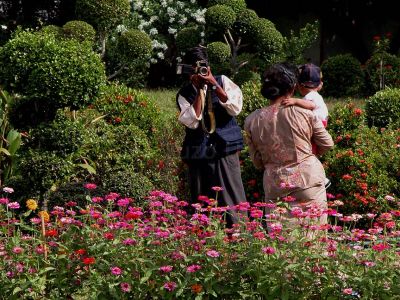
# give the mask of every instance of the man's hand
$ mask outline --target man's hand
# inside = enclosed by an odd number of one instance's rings
[[[194,74],[190,76],[190,80],[193,85],[198,89],[199,89],[203,88],[204,84],[205,84],[203,79],[197,74]]]
[[[199,74],[198,75],[204,83],[205,84],[213,85],[217,85],[217,82],[212,74],[210,67],[208,67],[208,71],[207,75],[203,75]]]

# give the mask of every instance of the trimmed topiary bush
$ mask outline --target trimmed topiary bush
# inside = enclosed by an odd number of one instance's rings
[[[176,37],[176,41],[175,41],[178,53],[184,52],[191,48],[196,46],[201,43],[201,34],[200,36],[201,31],[199,27],[197,26],[192,26],[184,28],[178,32]]]
[[[230,7],[226,5],[215,5],[208,8],[205,15],[206,22],[209,27],[210,31],[218,31],[222,32],[227,29],[232,27],[232,26],[236,20],[236,14],[234,10]]]
[[[351,97],[360,96],[363,90],[364,85],[364,77],[360,62],[350,54],[344,54],[330,57],[323,62],[321,66],[321,69],[323,77],[322,79],[324,84],[321,92],[323,95],[335,97]]]
[[[253,22],[250,26],[251,28],[249,33],[252,38],[254,44],[259,56],[264,60],[264,64],[268,65],[281,60],[283,54],[283,50],[284,40],[282,34],[276,29],[274,24],[270,20],[263,18],[259,18]]]
[[[122,32],[118,40],[118,52],[123,62],[127,62],[137,60],[142,62],[147,61],[150,57],[152,49],[152,42],[149,36],[145,33],[135,29],[132,29]]]
[[[129,0],[76,0],[76,12],[78,17],[83,20],[90,24],[100,31],[105,31],[116,26],[121,23],[124,18],[129,16],[130,10],[130,4]]]
[[[220,42],[213,42],[207,45],[207,51],[209,60],[211,64],[218,64],[223,63],[228,61],[231,55],[230,47],[226,43]]]
[[[40,29],[40,32],[43,32],[45,34],[52,34],[57,37],[57,38],[62,36],[63,34],[63,29],[61,27],[54,25],[46,25]]]
[[[90,104],[96,97],[105,80],[104,66],[99,57],[86,43],[82,44],[74,40],[59,40],[52,34],[44,34],[40,32],[21,32],[3,46],[0,50],[0,58],[2,62],[0,69],[0,82],[7,90],[24,96],[29,99],[35,99],[35,101],[43,101],[45,106],[50,106],[56,108],[70,107],[77,108]]]
[[[270,102],[262,96],[260,92],[261,88],[261,81],[249,81],[244,84],[241,88],[243,95],[243,107],[241,113],[236,117],[239,125],[243,128],[245,118],[251,113],[255,110],[267,106]]]
[[[74,39],[80,42],[89,42],[92,46],[95,40],[96,34],[96,33],[95,29],[89,24],[83,21],[81,21],[74,20],[68,22],[62,27],[63,33],[66,38],[69,38]]]
[[[237,14],[237,18],[234,27],[236,31],[243,35],[245,35],[250,32],[253,23],[259,18],[257,14],[254,10],[248,9],[246,9],[241,11]]]
[[[233,11],[237,14],[241,13],[242,11],[246,10],[247,6],[245,0],[211,0],[208,2],[208,6],[210,7],[216,5],[226,5],[233,9]]]
[[[366,119],[369,126],[375,126],[379,128],[386,127],[390,125],[399,128],[400,126],[400,88],[387,88],[383,90],[378,92],[366,101]]]

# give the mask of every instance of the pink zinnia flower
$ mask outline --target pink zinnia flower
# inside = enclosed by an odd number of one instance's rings
[[[206,252],[206,255],[210,257],[215,258],[220,256],[220,253],[218,251],[212,250],[210,250]]]
[[[187,272],[192,273],[193,273],[201,269],[201,266],[196,264],[192,265],[191,265],[187,267]]]
[[[9,199],[7,198],[0,198],[0,204],[8,204],[9,203]]]
[[[4,187],[3,190],[5,193],[9,193],[10,194],[14,192],[14,189],[9,187]]]
[[[98,203],[104,200],[103,199],[102,197],[93,197],[92,200],[92,202],[97,203]]]
[[[213,190],[217,192],[222,191],[223,191],[223,188],[218,186],[215,186],[211,188]]]
[[[117,205],[121,207],[127,207],[129,204],[131,199],[129,198],[122,198],[124,199],[120,199],[117,201]]]
[[[161,271],[165,273],[168,273],[172,271],[173,270],[173,266],[167,265],[166,266],[162,266],[158,269]]]
[[[275,249],[273,247],[267,246],[269,247],[264,247],[262,248],[262,252],[266,254],[271,255],[275,253]]]
[[[97,188],[97,185],[93,183],[88,183],[84,185],[85,188],[89,190],[93,190]]]
[[[380,252],[384,251],[386,249],[390,248],[390,246],[386,244],[382,243],[378,243],[380,244],[377,244],[373,246],[372,247],[373,250]]]
[[[129,283],[124,282],[123,281],[120,285],[122,291],[125,292],[129,292],[131,291],[131,287]]]
[[[177,285],[175,282],[166,282],[163,287],[165,287],[163,288],[169,291],[172,291],[176,289]]]
[[[11,202],[7,204],[8,208],[12,209],[16,209],[20,208],[20,204],[17,202]]]
[[[343,294],[348,295],[352,295],[353,291],[352,288],[347,288],[342,290]]]
[[[136,244],[136,241],[134,239],[128,238],[126,239],[122,242],[124,245],[132,245]]]
[[[122,274],[122,270],[120,268],[115,266],[116,267],[111,267],[110,270],[112,274],[117,276]]]
[[[12,251],[13,253],[18,254],[22,253],[24,251],[23,248],[22,248],[18,246],[14,247]]]

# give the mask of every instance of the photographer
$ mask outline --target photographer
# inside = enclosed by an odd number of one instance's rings
[[[183,65],[178,66],[181,73],[188,74],[190,82],[182,87],[177,94],[176,100],[180,113],[178,120],[186,127],[186,134],[183,142],[181,156],[184,162],[188,164],[189,174],[189,181],[191,196],[191,204],[196,203],[199,195],[205,195],[211,198],[215,198],[215,192],[211,187],[218,186],[223,188],[218,197],[219,206],[234,206],[241,202],[246,201],[241,176],[239,158],[239,151],[243,149],[243,138],[234,116],[238,115],[242,108],[242,93],[239,87],[226,76],[213,76],[208,61],[206,47],[199,46],[189,49],[183,59]],[[237,215],[232,210],[228,219],[228,226],[237,221]]]

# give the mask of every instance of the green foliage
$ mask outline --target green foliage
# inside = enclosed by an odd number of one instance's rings
[[[206,22],[209,27],[211,31],[215,31],[222,32],[232,27],[232,26],[236,20],[236,14],[234,10],[230,7],[226,5],[221,5],[217,4],[208,8],[205,15]]]
[[[350,54],[339,55],[331,56],[322,63],[321,70],[323,75],[322,79],[324,83],[322,93],[327,96],[338,97],[359,96],[362,92],[364,86],[364,76],[362,71],[360,62]]]
[[[236,14],[242,13],[247,7],[245,0],[210,0],[208,3],[208,7],[210,7],[216,5],[225,5],[231,7]]]
[[[85,21],[93,26],[98,30],[102,32],[114,27],[122,22],[124,18],[128,16],[130,12],[130,4],[129,0],[76,0],[76,14],[80,19]]]
[[[234,25],[235,31],[237,31],[241,36],[245,36],[247,34],[251,31],[252,25],[259,18],[257,14],[254,10],[248,9],[247,8],[239,12],[238,12],[236,21]]]
[[[236,117],[239,125],[243,128],[245,118],[251,113],[255,110],[267,106],[270,102],[262,96],[260,92],[261,88],[261,81],[249,81],[244,84],[241,88],[243,95],[243,107],[241,113]]]
[[[42,32],[46,35],[52,34],[56,37],[58,38],[62,36],[63,34],[63,29],[61,27],[54,25],[47,25],[43,27],[39,30]]]
[[[89,47],[74,40],[56,40],[55,35],[31,32],[21,32],[6,43],[1,49],[0,56],[3,63],[0,68],[0,82],[11,91],[20,94],[36,101],[44,101],[43,105],[55,108],[70,107],[78,108],[87,105],[93,101],[105,79],[104,72],[104,67],[98,55]]]
[[[400,58],[395,55],[390,54],[386,52],[378,52],[373,54],[371,58],[365,63],[368,87],[370,93],[374,93],[386,87],[400,88]]]
[[[127,62],[137,60],[141,62],[147,61],[150,57],[152,49],[152,42],[149,36],[145,33],[138,30],[131,29],[123,32],[120,36],[118,40],[118,51],[123,62]]]
[[[400,88],[386,88],[367,99],[366,104],[366,116],[367,122],[369,126],[375,126],[379,128],[383,127],[387,127],[391,124],[395,129],[400,127]]]
[[[201,35],[200,37],[201,29],[197,26],[189,26],[191,27],[186,27],[180,30],[177,34],[176,41],[175,41],[178,53],[184,52],[189,49],[196,46],[201,43]]]
[[[261,81],[261,77],[259,73],[246,68],[242,68],[244,69],[240,69],[238,73],[234,75],[233,79],[235,83],[241,87],[247,83],[248,82],[257,82]]]
[[[89,24],[83,21],[81,21],[74,20],[72,21],[66,22],[62,28],[64,36],[68,38],[74,39],[80,42],[87,42],[93,45],[95,40],[96,34],[96,32],[94,28]]]
[[[220,42],[213,42],[207,45],[207,51],[209,60],[211,65],[223,63],[228,61],[231,55],[230,47],[226,43]]]
[[[300,28],[298,36],[297,37],[292,29],[288,38],[284,37],[284,43],[283,50],[286,56],[286,61],[290,62],[294,64],[301,64],[306,62],[304,55],[306,50],[309,49],[318,38],[319,36],[319,24],[318,20],[313,23],[308,23],[302,28]]]
[[[265,65],[271,64],[281,60],[283,51],[284,39],[280,32],[276,29],[274,24],[270,20],[263,18],[258,18],[251,26],[251,30],[249,33],[253,40],[254,44],[259,56],[264,60]]]

